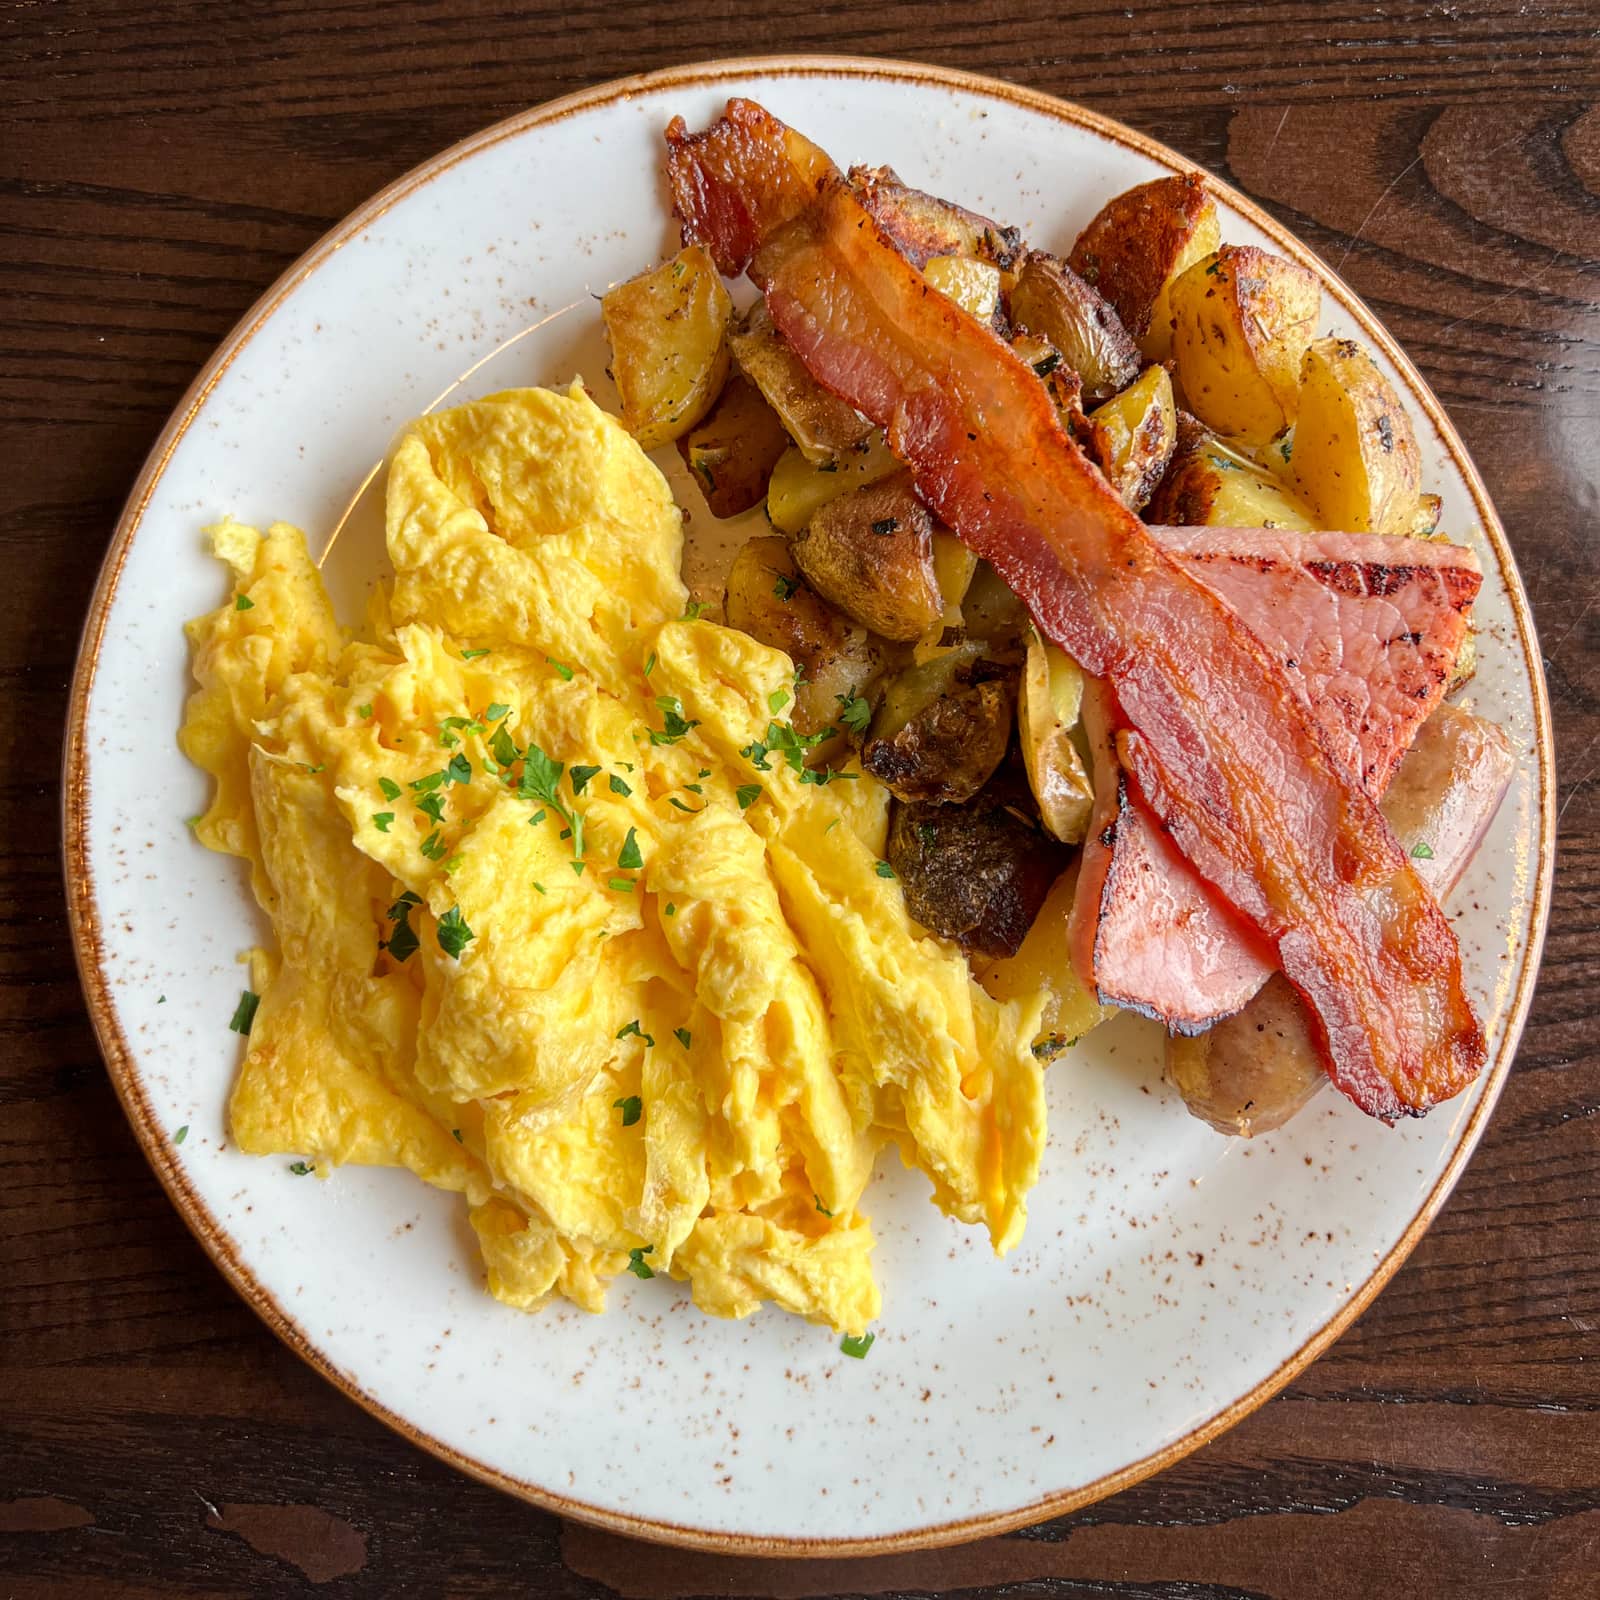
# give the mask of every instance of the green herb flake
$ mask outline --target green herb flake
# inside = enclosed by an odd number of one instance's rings
[[[574,765],[569,769],[568,776],[574,795],[582,794],[590,781],[602,771],[601,767],[594,765]]]
[[[642,855],[637,840],[635,829],[630,826],[617,860],[617,865],[622,868],[632,870],[642,868],[643,864]]]
[[[463,1143],[462,1133],[459,1127],[451,1130],[452,1136],[458,1144]]]
[[[380,777],[378,781],[380,790],[384,798],[391,801],[399,799],[402,793],[401,786],[387,777]]]
[[[633,1126],[640,1121],[642,1113],[642,1100],[638,1095],[620,1098],[613,1103],[613,1108],[621,1110],[621,1126],[626,1127]]]
[[[799,583],[795,580],[780,574],[777,578],[772,592],[776,598],[785,603],[789,601],[799,588]]]
[[[529,817],[529,825],[536,825],[545,820],[548,814],[545,808],[542,807]]]
[[[470,761],[466,755],[458,752],[444,770],[443,779],[446,786],[453,784],[467,784],[471,782],[472,770]]]
[[[240,593],[236,598],[235,607],[236,611],[245,611],[254,608],[254,602],[247,595]]]
[[[643,667],[643,675],[648,678],[652,673],[657,661],[657,655],[653,650],[647,658]]]
[[[692,1035],[689,1029],[679,1027],[673,1029],[673,1035],[686,1050],[692,1046]]]
[[[385,811],[372,814],[372,823],[379,832],[388,833],[394,818],[394,812]]]
[[[1279,452],[1283,461],[1288,464],[1291,460],[1293,449],[1293,439],[1292,435],[1282,439],[1279,443]]]
[[[549,804],[558,805],[556,786],[564,770],[564,765],[552,759],[536,744],[530,743],[525,754],[519,793],[522,798],[542,800]]]
[[[835,1214],[821,1203],[820,1196],[814,1194],[815,1209],[820,1213],[826,1217],[832,1218]]]
[[[457,961],[465,947],[475,936],[463,917],[459,906],[452,906],[438,922],[437,937],[440,950]]]
[[[653,1279],[655,1275],[650,1266],[645,1262],[644,1257],[653,1252],[653,1246],[635,1247],[630,1249],[627,1270],[641,1280]]]
[[[668,902],[663,910],[663,915],[668,918],[676,915],[676,908],[675,903]]]
[[[1434,859],[1434,852],[1431,846],[1425,841],[1418,841],[1412,848],[1410,853],[1413,858],[1427,860]]]
[[[356,707],[358,716],[364,719],[370,719],[373,714],[373,706],[369,703]]]
[[[840,719],[848,730],[859,736],[865,735],[871,719],[871,708],[869,702],[852,688],[849,694],[835,697],[841,707]]]
[[[490,741],[491,753],[501,769],[508,773],[510,769],[520,757],[522,753],[511,737],[503,719],[496,727]]]
[[[532,886],[540,895],[547,895],[548,891],[542,883],[534,881]]]
[[[461,651],[460,657],[464,662],[480,658],[489,654],[491,650],[487,647]]]
[[[642,1039],[647,1048],[653,1048],[655,1044],[655,1038],[642,1030],[639,1022],[636,1018],[619,1030],[615,1037],[619,1041],[630,1036],[636,1036]]]
[[[176,1130],[172,1137],[172,1142],[176,1145],[182,1145],[185,1141],[189,1132],[189,1125],[183,1125]]]
[[[442,860],[448,853],[448,847],[441,839],[439,829],[435,828],[421,844],[420,848],[425,857],[434,861]]]
[[[893,880],[896,875],[891,865],[886,860],[878,860],[875,865],[875,872],[880,878]]]
[[[855,1359],[864,1359],[875,1341],[875,1333],[869,1332],[860,1336],[845,1335],[841,1340],[840,1349],[845,1355]]]
[[[260,996],[247,989],[242,992],[238,1003],[229,1024],[230,1030],[245,1036],[250,1034],[260,1001]]]
[[[635,891],[636,885],[635,880],[628,878],[615,876],[608,879],[608,886],[615,891],[625,893],[631,893]]]
[[[758,783],[741,786],[736,790],[736,799],[741,811],[746,810],[758,799],[762,792],[762,786]]]
[[[830,832],[839,825],[841,819],[836,816],[831,820],[823,830],[824,834]]]
[[[440,824],[443,820],[443,810],[445,803],[444,796],[438,793],[432,793],[424,796],[416,802],[416,808],[434,822]]]
[[[586,863],[580,860],[573,860],[569,864],[576,875],[581,876],[585,869]]]
[[[611,793],[624,797],[631,796],[632,790],[625,780],[619,776],[613,774],[608,776],[608,786]]]
[[[302,1176],[311,1175],[314,1170],[313,1165],[301,1160],[297,1160],[289,1165],[288,1171],[295,1176]]]
[[[678,810],[690,815],[698,814],[704,807],[694,807],[674,796],[668,797],[668,803]]]
[[[707,603],[692,598],[686,605],[682,620],[691,621],[699,620],[707,609]]]
[[[547,655],[546,662],[564,681],[572,681],[575,675],[571,667]]]
[[[483,717],[484,723],[495,723],[509,716],[512,708],[502,703],[491,703],[486,709]]]

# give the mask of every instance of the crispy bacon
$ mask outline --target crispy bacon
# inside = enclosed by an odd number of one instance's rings
[[[883,234],[839,173],[811,159],[775,181],[790,145],[772,118],[716,146],[717,164],[673,180],[686,236],[705,239],[730,262],[754,245],[748,267],[778,327],[814,376],[885,430],[892,450],[910,465],[925,499],[1023,597],[1041,630],[1113,689],[1124,726],[1118,750],[1132,781],[1182,851],[1276,949],[1280,965],[1315,1013],[1331,1077],[1357,1105],[1383,1119],[1418,1113],[1467,1086],[1483,1063],[1484,1039],[1463,986],[1453,932],[1371,800],[1332,760],[1276,662],[1227,606],[1162,550],[1069,441],[1035,376],[986,327],[933,289]],[[696,148],[678,140],[673,154],[694,165]],[[815,186],[816,200],[797,208],[798,195]]]

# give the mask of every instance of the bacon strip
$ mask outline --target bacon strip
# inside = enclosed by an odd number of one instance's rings
[[[686,237],[707,240],[730,261],[754,242],[749,268],[777,326],[815,377],[883,428],[934,510],[1023,597],[1042,631],[1113,688],[1125,726],[1118,751],[1137,789],[1202,875],[1275,946],[1281,967],[1316,1015],[1331,1077],[1359,1107],[1383,1119],[1418,1113],[1467,1086],[1484,1061],[1484,1039],[1463,986],[1453,932],[1370,799],[1332,761],[1276,662],[1219,597],[1187,576],[1091,468],[1062,430],[1042,385],[986,327],[933,289],[881,231],[838,173],[813,160],[773,184],[789,148],[781,123],[749,119],[687,183],[673,179]],[[679,141],[672,154],[693,163],[693,148]],[[817,198],[797,211],[797,195],[812,186]]]

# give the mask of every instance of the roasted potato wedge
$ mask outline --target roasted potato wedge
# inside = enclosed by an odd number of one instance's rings
[[[1013,351],[1032,368],[1051,396],[1064,430],[1082,445],[1089,439],[1089,424],[1083,409],[1083,388],[1081,379],[1049,341],[1034,333],[1018,333],[1009,340]]]
[[[901,799],[914,802],[959,803],[968,800],[988,782],[1005,757],[1013,724],[1016,694],[1014,673],[984,659],[980,645],[965,643],[902,671],[889,681],[862,752],[862,765]]]
[[[1016,228],[1005,227],[953,203],[906,186],[890,168],[851,167],[848,179],[858,198],[913,263],[922,268],[934,257],[960,256],[992,264],[1003,270],[1010,270],[1022,251],[1021,233]]]
[[[786,539],[769,536],[749,540],[737,554],[728,574],[724,613],[729,626],[743,630],[769,646],[785,651],[803,675],[790,719],[798,732],[810,735],[838,722],[840,695],[872,698],[884,667],[883,648],[862,629],[828,606],[797,571]],[[832,741],[812,754],[824,759],[838,747]]]
[[[974,974],[982,987],[997,1001],[1028,1000],[1042,994],[1045,1004],[1033,1049],[1039,1059],[1049,1060],[1113,1015],[1116,1008],[1102,1004],[1078,976],[1069,949],[1070,915],[1076,889],[1078,871],[1076,861],[1056,879],[1015,954],[980,965]]]
[[[781,422],[755,386],[737,372],[730,376],[709,413],[677,441],[678,450],[699,484],[711,512],[720,519],[739,515],[764,500],[772,470],[791,442]]]
[[[1320,307],[1320,285],[1308,269],[1255,247],[1226,245],[1189,267],[1172,286],[1173,351],[1187,405],[1204,424],[1250,445],[1266,445],[1295,420],[1299,404],[1302,359],[1315,334]]]
[[[1097,408],[1089,417],[1091,452],[1110,484],[1132,510],[1141,510],[1160,482],[1176,447],[1177,417],[1170,377],[1164,367],[1152,364],[1132,385]]]
[[[764,301],[757,301],[748,313],[734,325],[729,336],[729,347],[739,368],[762,393],[799,449],[812,461],[823,465],[860,448],[872,432],[871,425],[846,403],[819,384],[774,327]]]
[[[991,263],[966,256],[949,255],[931,258],[923,269],[924,277],[932,286],[983,321],[992,322],[1001,304],[1002,273],[1000,269]]]
[[[903,470],[831,501],[818,509],[793,541],[793,556],[800,571],[823,597],[858,622],[885,638],[905,642],[916,640],[941,619],[945,608],[934,560],[934,516],[915,495],[910,472]]]
[[[1138,377],[1140,362],[1139,349],[1108,301],[1059,259],[1042,252],[1029,252],[1008,295],[1008,318],[1014,326],[1047,340],[1080,377],[1085,403],[1100,404]]]
[[[1319,526],[1312,511],[1282,482],[1255,461],[1224,444],[1187,413],[1178,412],[1177,443],[1166,472],[1144,510],[1150,524],[1245,527],[1273,527],[1310,532]]]
[[[611,371],[621,399],[623,423],[646,450],[678,439],[704,417],[722,389],[729,363],[727,332],[733,309],[731,299],[707,250],[692,244],[670,261],[610,289],[601,300],[602,316],[612,352]]]
[[[978,561],[962,603],[962,636],[969,645],[976,646],[985,658],[1010,665],[1020,665],[1025,656],[1031,626],[1026,608],[993,567],[986,562]]]
[[[1027,775],[1045,829],[1068,845],[1080,843],[1085,836],[1095,795],[1088,769],[1072,733],[1079,726],[1084,680],[1080,667],[1063,651],[1031,632],[1018,700],[1018,726]]]
[[[1028,822],[1003,774],[966,805],[896,803],[891,809],[886,858],[902,883],[909,914],[925,927],[978,954],[994,957],[1015,956],[1066,861],[1065,849]]]
[[[1171,286],[1185,270],[1217,249],[1221,238],[1215,205],[1198,174],[1146,182],[1111,199],[1081,233],[1068,259],[1070,266],[1112,304],[1130,334],[1139,341],[1146,362],[1166,361],[1172,354]]]
[[[819,463],[810,459],[796,446],[785,452],[773,470],[769,483],[766,508],[769,521],[780,531],[792,535],[800,532],[822,506],[837,498],[901,470],[902,464],[890,453],[880,433],[874,430],[864,441],[837,458]]]
[[[1300,366],[1301,392],[1291,460],[1295,483],[1320,518],[1319,526],[1346,531],[1404,534],[1414,532],[1419,517],[1420,457],[1411,420],[1390,382],[1363,347],[1353,341],[1325,337],[1309,344]]]

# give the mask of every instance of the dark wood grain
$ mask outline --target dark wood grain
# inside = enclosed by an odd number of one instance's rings
[[[1600,1588],[1600,442],[1600,23],[1593,0],[1432,4],[843,4],[550,0],[76,3],[0,6],[0,711],[5,733],[0,932],[0,1594],[22,1597],[341,1595],[748,1596],[1042,1594],[1173,1600],[1246,1596],[1593,1596]],[[1261,200],[1350,277],[1418,361],[1460,426],[1511,531],[1544,639],[1562,761],[1560,868],[1544,973],[1515,1071],[1481,1149],[1439,1222],[1367,1316],[1281,1398],[1167,1474],[1072,1517],[960,1551],[811,1564],[724,1560],[642,1547],[559,1522],[461,1478],[392,1437],[281,1349],[224,1286],[157,1189],[117,1110],[77,988],[59,886],[57,771],[68,678],[95,570],[128,485],[169,410],[213,346],[276,273],[364,196],[450,141],[517,109],[604,78],[697,57],[781,48],[907,55],[996,74],[1083,101],[1178,147]]]

